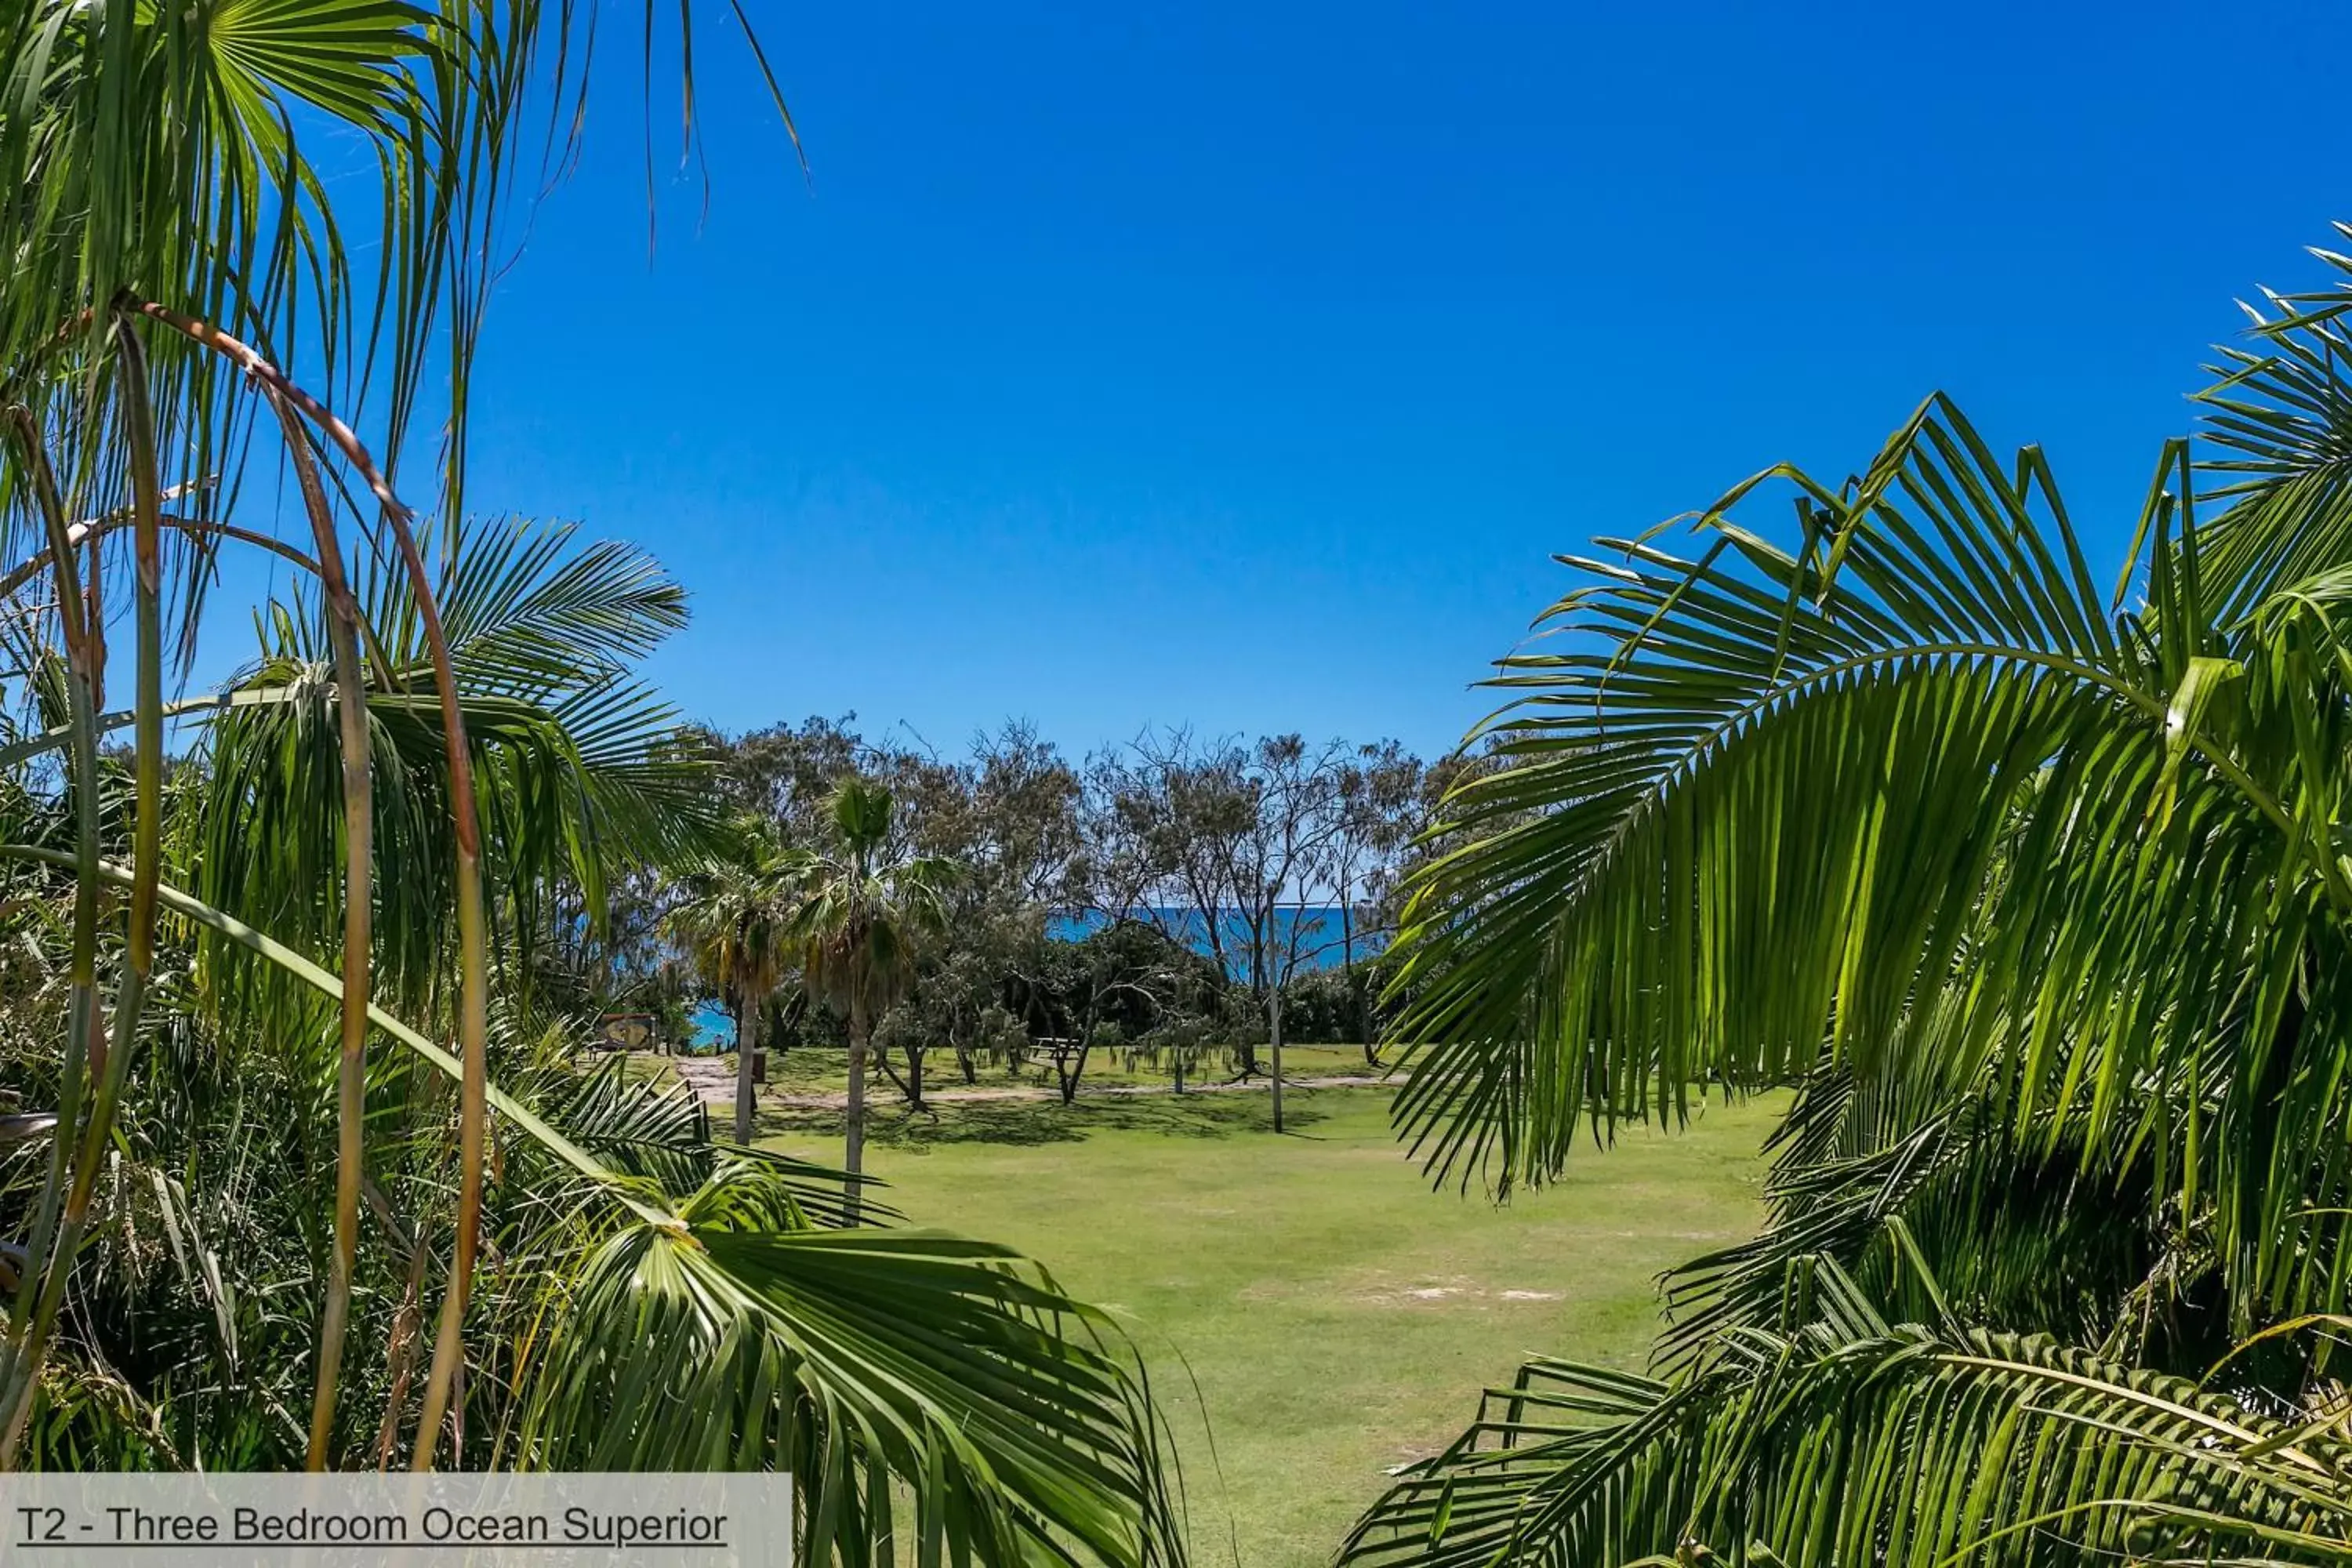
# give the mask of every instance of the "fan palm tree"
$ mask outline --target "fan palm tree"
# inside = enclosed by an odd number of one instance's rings
[[[759,825],[740,825],[726,853],[688,880],[681,901],[666,919],[667,932],[707,986],[719,994],[734,1022],[737,1053],[734,1119],[735,1142],[748,1147],[752,1141],[755,1105],[753,1070],[762,1012],[791,954],[785,927],[793,913],[791,865]]]
[[[803,852],[789,873],[796,887],[797,906],[787,927],[811,994],[827,1001],[845,1018],[849,1033],[845,1166],[853,1214],[858,1198],[866,1128],[866,1076],[873,1026],[905,994],[914,978],[917,943],[945,919],[943,894],[957,868],[948,859],[906,854],[894,837],[895,800],[887,786],[852,775],[840,783],[826,804],[830,848]]]
[[[1443,832],[1459,845],[1420,873],[1404,940],[1405,1037],[1423,1042],[1397,1116],[1437,1175],[1506,1187],[1557,1175],[1580,1129],[1684,1113],[1696,1092],[1803,1082],[1777,1143],[1767,1233],[1675,1275],[1655,1378],[1540,1363],[1367,1517],[1348,1553],[1361,1562],[2075,1562],[2113,1550],[2156,1561],[2346,1561],[2352,1549],[2352,1456],[2328,1339],[2352,1301],[2352,868],[2344,857],[2352,753],[2352,355],[2345,290],[2272,300],[2205,393],[2205,448],[2168,443],[2124,558],[2095,571],[2039,448],[2000,458],[1948,399],[1933,397],[1843,485],[1776,466],[1697,515],[1695,555],[1648,534],[1567,563],[1580,580],[1498,679],[1514,700],[1491,727],[1506,765],[1455,792]],[[1744,517],[1767,485],[1792,490],[1797,525],[1784,544]]]

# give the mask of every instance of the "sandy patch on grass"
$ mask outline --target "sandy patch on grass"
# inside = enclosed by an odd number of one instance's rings
[[[1464,1277],[1447,1277],[1407,1284],[1383,1281],[1353,1293],[1353,1300],[1391,1308],[1452,1304],[1477,1307],[1495,1302],[1523,1303],[1565,1300],[1565,1292],[1519,1288],[1493,1288]]]

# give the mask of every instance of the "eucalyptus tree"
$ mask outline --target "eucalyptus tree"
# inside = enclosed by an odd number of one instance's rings
[[[1008,721],[995,732],[977,738],[969,769],[975,829],[970,856],[979,896],[996,909],[1066,910],[1072,901],[1073,866],[1082,850],[1081,811],[1083,787],[1078,770],[1027,722]]]
[[[1237,741],[1207,741],[1181,729],[1161,732],[1147,731],[1129,745],[1098,753],[1089,761],[1087,786],[1098,821],[1093,837],[1101,848],[1093,855],[1097,870],[1142,873],[1134,902],[1105,913],[1108,919],[1137,918],[1156,924],[1175,941],[1204,944],[1213,962],[1228,975],[1250,955],[1239,951],[1230,921],[1243,897],[1233,882],[1243,839],[1257,824],[1256,802],[1248,775],[1250,754]]]
[[[1225,915],[1246,958],[1248,977],[1265,1017],[1270,1055],[1270,1093],[1274,1131],[1284,1131],[1283,1003],[1290,985],[1305,971],[1319,963],[1350,929],[1345,911],[1334,921],[1330,900],[1341,892],[1339,871],[1350,818],[1348,803],[1349,748],[1335,741],[1312,746],[1297,733],[1259,739],[1242,773],[1247,824],[1223,844],[1229,868],[1223,879],[1234,902]]]
[[[894,800],[887,788],[853,774],[838,783],[828,805],[829,847],[800,854],[787,869],[796,904],[786,926],[809,991],[831,1004],[848,1022],[848,1077],[845,1165],[852,1215],[859,1201],[866,1121],[865,1097],[867,1059],[875,1025],[905,993],[914,976],[917,944],[944,919],[943,895],[959,873],[952,860],[905,854],[894,835]]]
[[[950,859],[959,872],[942,889],[943,919],[919,947],[913,984],[877,1030],[905,1059],[903,1088],[910,1108],[923,1108],[926,1058],[938,1047],[951,1048],[968,1083],[976,1079],[976,1056],[992,1042],[991,1014],[1001,1014],[1012,977],[1034,969],[1051,944],[1051,921],[1072,896],[1079,828],[1079,783],[1075,770],[1027,724],[1009,721],[994,732],[978,735],[969,760],[949,766],[921,756],[885,756],[874,773],[891,792],[898,816],[914,818],[896,834],[910,852]],[[889,1071],[889,1049],[875,1059]]]
[[[1340,769],[1338,785],[1338,819],[1326,859],[1334,910],[1340,927],[1337,957],[1351,993],[1352,1033],[1369,1065],[1377,1065],[1379,1051],[1371,981],[1362,959],[1378,954],[1394,934],[1395,890],[1407,851],[1423,826],[1431,768],[1392,739],[1359,746]]]
[[[666,921],[667,931],[703,981],[728,1008],[734,1024],[737,1061],[734,1111],[734,1140],[746,1147],[752,1142],[755,1107],[754,1073],[762,1014],[791,956],[786,926],[793,915],[792,864],[758,820],[738,820],[725,847],[701,868],[689,875]]]
[[[1932,398],[1843,484],[1776,466],[1698,515],[1694,554],[1648,534],[1578,561],[1547,641],[1508,661],[1493,767],[1451,795],[1442,830],[1456,847],[1418,873],[1405,938],[1406,1037],[1424,1043],[1397,1116],[1438,1175],[1508,1185],[1557,1176],[1575,1139],[1630,1118],[1680,1116],[1699,1088],[1802,1083],[1779,1135],[1766,1233],[1678,1272],[1653,1376],[1547,1361],[1489,1397],[1478,1425],[1371,1511],[1345,1553],[1354,1563],[2073,1563],[2119,1552],[2138,1561],[2340,1562],[2352,1557],[2352,1460],[2331,1338],[2352,1304],[2352,869],[2345,854],[2352,735],[2352,390],[2343,289],[2273,300],[2204,394],[2204,447],[2167,443],[2124,557],[2094,566],[2038,447],[1999,456],[1946,398]],[[1783,543],[1747,516],[1768,486],[1793,491],[1795,527]]]
[[[796,726],[783,721],[732,737],[709,732],[705,742],[720,762],[720,786],[731,806],[767,820],[775,835],[788,846],[805,847],[824,838],[829,797],[841,778],[859,769],[874,750],[855,728],[854,712],[830,720],[813,714]]]

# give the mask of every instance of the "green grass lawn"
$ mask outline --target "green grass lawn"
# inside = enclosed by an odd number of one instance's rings
[[[1338,1089],[1294,1092],[1291,1134],[1273,1136],[1264,1093],[1139,1097],[1076,1105],[1007,1102],[944,1108],[936,1121],[883,1110],[869,1165],[908,1218],[1015,1245],[1045,1262],[1072,1291],[1118,1312],[1141,1344],[1181,1444],[1196,1563],[1292,1568],[1325,1563],[1354,1517],[1384,1487],[1386,1468],[1433,1452],[1470,1418],[1480,1386],[1506,1379],[1528,1353],[1561,1353],[1627,1367],[1640,1366],[1657,1322],[1656,1275],[1670,1265],[1751,1231],[1759,1220],[1758,1152],[1771,1105],[1715,1106],[1676,1135],[1629,1129],[1613,1148],[1579,1156],[1563,1182],[1498,1208],[1481,1198],[1433,1194],[1390,1135],[1384,1089]],[[768,1113],[772,1144],[815,1158],[838,1158],[837,1116]]]

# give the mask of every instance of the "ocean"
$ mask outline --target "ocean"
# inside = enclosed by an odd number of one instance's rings
[[[1339,966],[1345,950],[1339,906],[1282,910],[1275,917],[1284,950],[1295,932],[1301,972]],[[1151,922],[1183,938],[1204,957],[1212,952],[1207,925],[1199,911],[1160,909],[1149,912]],[[734,1024],[724,1009],[712,1003],[695,1010],[696,1048],[707,1050],[731,1049]],[[1221,917],[1228,973],[1236,980],[1246,973],[1247,934],[1237,914],[1229,910]],[[1058,941],[1076,941],[1107,923],[1100,915],[1053,916],[1047,926],[1048,936]],[[1379,951],[1385,939],[1365,937],[1360,919],[1354,947],[1359,959]]]
[[[1287,908],[1275,912],[1276,953],[1297,952],[1299,971],[1339,967],[1346,950],[1339,906]],[[1193,950],[1206,956],[1213,951],[1207,922],[1199,910],[1159,909],[1141,912],[1150,922],[1184,941]],[[1244,978],[1247,968],[1248,931],[1238,911],[1222,912],[1219,931],[1226,955],[1226,966],[1233,978]],[[1100,915],[1055,916],[1048,923],[1048,934],[1055,940],[1075,941],[1107,923]],[[1366,937],[1362,916],[1358,916],[1354,953],[1359,960],[1379,950],[1381,941]]]

